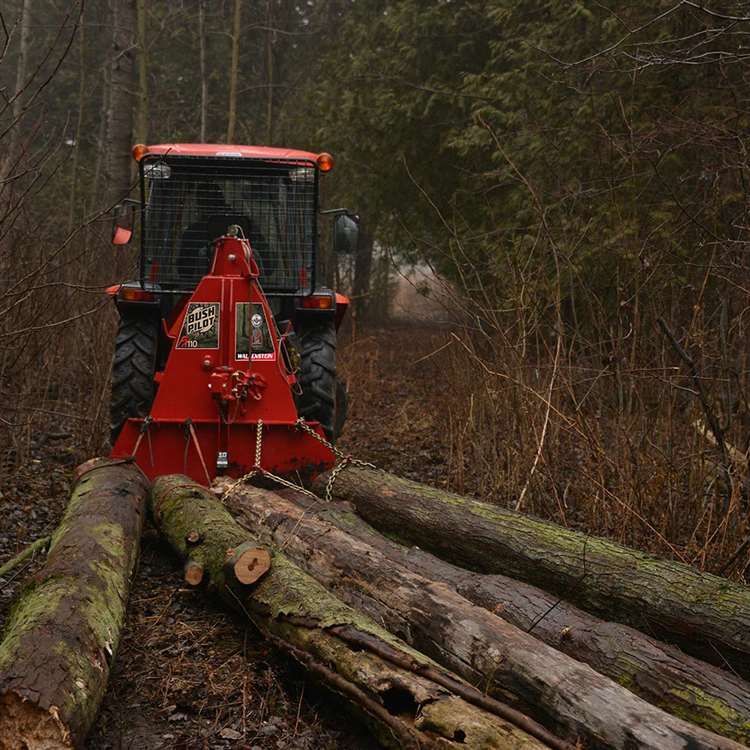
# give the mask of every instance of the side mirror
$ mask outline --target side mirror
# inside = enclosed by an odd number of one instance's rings
[[[359,219],[355,214],[342,213],[337,216],[334,222],[333,235],[333,242],[335,254],[351,254],[355,253],[358,247],[359,231]]]
[[[117,245],[125,245],[129,244],[133,234],[135,211],[135,205],[132,203],[125,203],[116,205],[113,210],[112,244]]]

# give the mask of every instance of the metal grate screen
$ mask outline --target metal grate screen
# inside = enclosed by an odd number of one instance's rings
[[[309,292],[314,281],[317,196],[317,172],[313,163],[257,160],[244,158],[167,157],[146,159],[141,163],[146,199],[142,231],[142,281],[159,284],[164,290],[191,291],[209,270],[213,256],[213,240],[225,234],[229,225],[238,224],[249,241],[261,271],[261,283],[266,291],[284,294],[304,294]]]

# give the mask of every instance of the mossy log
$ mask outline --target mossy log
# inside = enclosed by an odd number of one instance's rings
[[[184,476],[160,477],[154,484],[151,497],[151,510],[158,529],[181,558],[189,558],[203,565],[207,586],[233,608],[248,617],[275,644],[292,655],[316,677],[366,717],[382,742],[389,746],[413,748],[452,748],[458,745],[465,749],[568,747],[526,717],[514,714],[527,731],[458,695],[463,684],[367,618],[342,603],[278,551],[271,550],[270,569],[257,582],[249,585],[239,583],[226,562],[244,544],[263,547],[249,532],[236,523],[214,495]],[[187,543],[186,534],[193,529],[200,537],[195,543]],[[545,743],[526,732],[544,735]],[[454,680],[457,690],[445,687]]]
[[[316,503],[303,494],[281,489],[278,494],[292,501],[309,515],[319,516],[386,554],[389,559],[422,576],[448,585],[467,600],[486,609],[555,648],[590,666],[656,706],[716,733],[750,745],[750,683],[726,671],[691,656],[626,625],[604,621],[538,588],[498,574],[482,574],[460,568],[416,547],[404,546],[384,537],[363,520],[344,502]]]
[[[52,750],[82,746],[102,700],[124,622],[127,599],[138,556],[141,531],[149,485],[142,473],[132,464],[99,460],[85,464],[60,524],[52,536],[46,562],[21,593],[10,614],[0,646],[0,750]]]
[[[608,540],[587,535],[516,512],[400,478],[386,472],[352,466],[339,474],[334,485],[334,497],[351,502],[359,514],[374,527],[405,542],[417,545],[454,564],[483,573],[498,573],[536,585],[590,612],[680,644],[684,650],[721,666],[725,665],[745,677],[750,676],[750,588],[703,572],[682,563],[659,559]],[[318,478],[315,490],[323,492],[327,476]]]
[[[366,541],[348,533],[312,509],[303,510],[285,497],[267,490],[246,486],[236,487],[226,501],[240,522],[266,543],[282,546],[287,555],[345,602],[373,618],[414,647],[491,694],[507,699],[520,698],[517,707],[543,721],[552,730],[588,748],[671,750],[716,750],[742,747],[735,742],[698,727],[658,709],[586,665],[550,647],[483,608],[472,604],[449,586],[419,574],[388,555],[387,541],[374,535]]]

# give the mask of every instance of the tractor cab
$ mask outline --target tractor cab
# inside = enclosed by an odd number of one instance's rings
[[[338,252],[353,252],[357,241],[357,218],[347,210],[319,211],[319,179],[334,166],[331,155],[275,148],[197,144],[166,144],[132,149],[139,169],[140,201],[128,200],[116,209],[113,244],[129,243],[137,217],[141,222],[139,278],[109,288],[121,318],[113,358],[111,420],[114,457],[134,455],[145,474],[185,473],[206,484],[218,474],[241,476],[257,468],[282,473],[320,470],[333,463],[330,447],[344,424],[347,391],[336,375],[336,333],[349,303],[345,297],[316,283],[320,213],[334,213],[334,246]],[[257,467],[257,445],[265,439],[266,455]]]

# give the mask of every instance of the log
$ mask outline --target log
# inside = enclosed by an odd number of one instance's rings
[[[379,739],[388,746],[415,748],[454,748],[458,742],[464,748],[570,748],[531,720],[508,709],[505,717],[499,716],[508,708],[492,702],[497,713],[477,705],[483,697],[362,615],[343,604],[277,550],[270,550],[270,569],[255,584],[241,584],[226,563],[228,550],[236,550],[242,545],[264,548],[250,533],[237,524],[214,496],[184,476],[160,477],[152,487],[151,508],[156,527],[178,555],[202,563],[208,588],[255,624],[257,628],[368,719]],[[200,533],[201,541],[188,545],[185,532],[192,528]]]
[[[104,694],[119,641],[131,581],[137,562],[148,481],[132,463],[101,460],[84,468],[72,492],[71,498],[58,528],[53,533],[47,559],[22,592],[10,614],[0,646],[0,750],[47,750],[81,747],[93,723]]]
[[[498,573],[530,583],[580,606],[584,610],[675,642],[690,653],[733,670],[745,677],[750,677],[750,588],[677,562],[664,560],[601,538],[594,537],[497,506],[430,487],[377,470],[349,466],[336,477],[334,497],[351,502],[362,517],[375,528],[406,543],[415,544],[456,565],[485,573]],[[319,494],[324,491],[327,475],[320,476],[314,487]]]
[[[483,608],[473,604],[444,584],[427,578],[388,556],[386,540],[381,544],[375,535],[366,541],[351,535],[322,515],[301,508],[277,493],[253,487],[235,487],[227,501],[240,522],[266,543],[282,546],[286,554],[345,602],[368,615],[424,653],[492,694],[520,697],[519,709],[534,715],[554,731],[574,742],[582,739],[586,748],[649,749],[715,750],[742,746],[698,727],[658,709],[591,668],[559,652]]]
[[[686,654],[675,647],[657,640],[626,625],[604,621],[538,588],[498,574],[479,574],[448,563],[416,547],[406,547],[384,537],[360,518],[347,503],[315,504],[302,494],[281,490],[279,494],[295,503],[301,509],[318,515],[354,536],[382,550],[391,560],[427,578],[447,584],[469,601],[490,611],[562,652],[590,666],[661,709],[716,733],[750,746],[750,683],[724,670]]]

